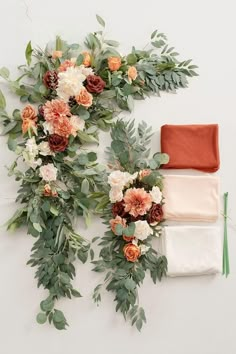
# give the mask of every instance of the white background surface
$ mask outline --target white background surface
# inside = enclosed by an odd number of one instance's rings
[[[106,21],[109,38],[120,41],[124,53],[134,45],[140,48],[145,46],[152,31],[157,28],[166,33],[170,43],[174,45],[184,59],[193,58],[195,63],[199,65],[199,78],[191,80],[189,88],[181,91],[176,95],[164,95],[160,98],[152,98],[142,102],[136,102],[135,110],[132,115],[137,121],[146,120],[156,131],[163,124],[220,123],[221,176],[222,192],[229,191],[229,213],[232,218],[229,228],[229,236],[231,260],[231,274],[227,281],[221,276],[214,276],[168,279],[154,286],[148,276],[140,292],[140,301],[146,310],[148,323],[140,334],[126,324],[121,316],[115,313],[113,299],[110,294],[104,294],[103,301],[99,309],[94,305],[90,297],[94,286],[102,279],[90,271],[90,265],[78,266],[76,283],[85,297],[81,299],[65,300],[61,301],[60,306],[64,311],[70,324],[67,331],[59,332],[46,325],[40,326],[35,323],[35,317],[39,308],[39,303],[45,294],[43,289],[37,289],[33,270],[25,265],[28,259],[33,240],[22,231],[9,235],[1,226],[0,242],[0,354],[63,354],[82,353],[113,354],[127,353],[196,354],[235,354],[236,350],[235,334],[236,328],[236,227],[236,198],[235,177],[236,125],[235,120],[236,106],[235,83],[236,79],[235,68],[235,19],[234,0],[224,0],[193,1],[185,0],[173,1],[147,0],[138,2],[123,0],[118,1],[92,0],[84,2],[77,0],[55,1],[9,0],[0,2],[0,41],[1,45],[0,66],[6,66],[14,73],[16,66],[24,62],[24,50],[29,39],[35,45],[43,46],[58,33],[71,42],[81,41],[87,32],[98,30],[94,14],[99,13]],[[4,165],[10,164],[14,156],[6,148],[5,139],[1,137],[0,170],[0,221],[1,225],[9,218],[17,207],[14,202],[17,189],[14,179],[8,179]],[[102,235],[104,230],[99,221],[94,221],[93,226],[83,233],[93,236]],[[9,105],[9,110],[19,107],[18,101],[12,98],[1,81],[1,89],[5,90]],[[100,152],[109,142],[108,135],[102,134]],[[153,148],[156,152],[159,148],[159,136],[157,132],[153,139]]]

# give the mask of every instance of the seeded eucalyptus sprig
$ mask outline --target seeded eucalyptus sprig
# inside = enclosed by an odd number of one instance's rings
[[[100,211],[105,224],[109,229],[102,238],[95,238],[94,243],[99,239],[100,253],[100,259],[93,262],[95,272],[105,272],[104,282],[98,285],[94,290],[93,299],[98,305],[101,300],[101,295],[103,288],[113,293],[116,304],[116,311],[120,311],[126,319],[140,331],[146,319],[144,310],[139,304],[138,289],[142,284],[148,271],[154,283],[161,279],[166,274],[167,268],[167,259],[157,251],[153,246],[152,242],[154,238],[161,235],[161,224],[155,225],[151,224],[152,232],[141,244],[147,250],[137,260],[133,262],[126,259],[124,255],[124,249],[129,241],[128,237],[133,237],[135,229],[135,224],[132,220],[131,216],[122,211],[122,218],[126,219],[126,226],[116,225],[116,230],[111,231],[110,220],[114,218],[112,203],[109,200],[109,192],[110,188],[107,183],[103,190],[108,193],[103,198],[104,203],[100,207]],[[137,175],[131,187],[140,188],[145,188],[146,191],[150,191],[153,186],[158,186],[162,191],[162,177],[158,169],[162,164],[168,162],[168,155],[159,153],[154,154],[151,159],[149,146],[152,134],[151,129],[146,123],[142,122],[136,131],[134,125],[134,121],[126,122],[122,120],[118,120],[112,128],[111,133],[112,140],[110,148],[107,149],[108,155],[109,167],[123,172],[129,172],[131,175],[142,170],[149,171],[147,175],[141,179]],[[120,201],[116,207],[120,208]]]

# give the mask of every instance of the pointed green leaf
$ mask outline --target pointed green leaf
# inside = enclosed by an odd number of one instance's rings
[[[31,45],[31,41],[29,41],[29,44],[28,42],[25,52],[25,56],[27,61],[28,67],[31,63],[32,57],[32,54],[33,50]]]
[[[103,27],[105,27],[105,21],[98,15],[96,15],[96,18],[99,24]]]

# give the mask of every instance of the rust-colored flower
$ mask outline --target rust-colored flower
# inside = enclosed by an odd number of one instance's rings
[[[119,57],[111,56],[113,57],[109,57],[108,60],[108,66],[111,72],[112,71],[117,71],[121,66],[121,58]]]
[[[106,85],[106,84],[100,76],[96,75],[88,75],[86,81],[86,89],[91,93],[101,93]]]
[[[50,135],[48,141],[50,149],[51,150],[55,152],[64,152],[68,145],[68,138],[66,137],[55,134],[51,134],[53,135]]]
[[[121,226],[126,227],[126,220],[117,215],[114,219],[112,219],[109,221],[111,228],[113,232],[113,233],[117,235],[116,230],[116,225],[123,225]]]
[[[131,188],[126,191],[124,198],[125,206],[125,211],[127,212],[131,215],[135,217],[146,214],[149,209],[151,208],[152,204],[152,200],[151,195],[144,190],[144,188]]]
[[[129,80],[132,81],[136,79],[138,74],[137,71],[136,67],[134,66],[130,66],[127,73],[128,75]]]
[[[72,127],[70,123],[70,120],[66,117],[63,118],[59,120],[60,121],[54,122],[53,128],[54,126],[54,133],[60,136],[67,138],[71,135],[72,131]]]
[[[162,205],[160,204],[156,204],[154,203],[149,211],[147,218],[148,223],[150,224],[154,224],[159,222],[163,220],[163,212]]]
[[[84,88],[80,90],[79,95],[78,95],[75,97],[76,101],[78,104],[83,106],[87,108],[91,106],[92,104],[93,98],[92,94],[88,92],[88,91]]]
[[[91,65],[91,57],[89,52],[85,51],[83,52],[82,53],[84,57],[83,64],[85,67],[90,67]]]
[[[137,260],[141,254],[140,249],[137,245],[130,243],[129,243],[125,245],[123,249],[124,253],[125,256],[128,261],[133,262],[137,261]]]
[[[58,84],[58,75],[56,71],[54,70],[50,71],[48,71],[44,74],[43,78],[43,82],[46,87],[52,90],[55,90],[57,88]]]
[[[118,202],[117,202],[113,204],[112,205],[112,213],[114,217],[119,216],[124,217],[126,213],[124,209],[124,202],[123,200]]]
[[[30,105],[26,105],[28,106],[25,106],[21,113],[21,116],[22,120],[32,120],[37,121],[37,115],[36,111],[34,107]]]

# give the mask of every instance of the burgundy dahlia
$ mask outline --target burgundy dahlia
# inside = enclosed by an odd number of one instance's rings
[[[106,84],[102,79],[100,76],[96,75],[88,75],[86,81],[87,79],[86,88],[90,93],[101,93],[106,85]]]
[[[159,222],[163,220],[163,212],[162,205],[154,203],[149,211],[147,218],[147,222],[150,224]]]
[[[44,74],[43,81],[44,85],[48,88],[52,90],[55,90],[57,88],[58,84],[58,76],[57,72],[53,70],[54,71],[48,71]]]
[[[50,149],[55,152],[64,152],[68,145],[68,138],[60,136],[56,134],[53,134],[49,136],[49,140],[48,141]]]

